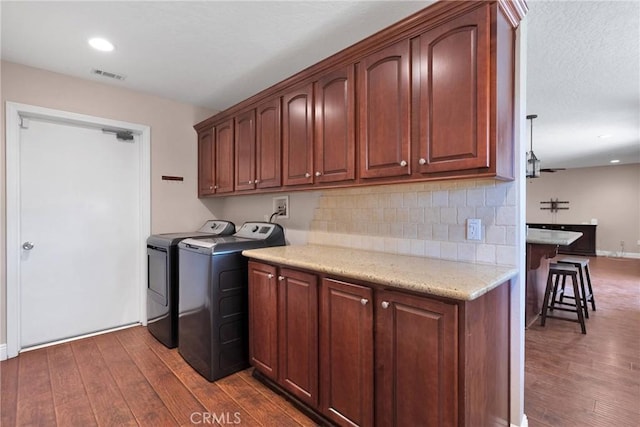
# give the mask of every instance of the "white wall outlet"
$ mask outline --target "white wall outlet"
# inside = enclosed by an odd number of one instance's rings
[[[482,240],[482,234],[481,219],[467,219],[467,240]]]
[[[277,212],[277,218],[288,219],[290,214],[289,196],[279,196],[277,197],[273,197],[273,208],[272,212],[275,213]]]

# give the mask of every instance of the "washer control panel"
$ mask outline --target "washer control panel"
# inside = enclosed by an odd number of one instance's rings
[[[245,222],[242,226],[238,232],[233,236],[237,237],[246,238],[256,240],[262,240],[266,239],[273,234],[277,227],[277,225],[272,223],[260,222]]]

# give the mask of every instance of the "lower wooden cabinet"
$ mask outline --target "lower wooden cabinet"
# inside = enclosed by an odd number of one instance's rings
[[[376,296],[376,407],[376,426],[457,426],[457,344],[458,340],[457,305],[421,297],[381,290]]]
[[[374,390],[373,365],[373,289],[329,278],[322,278],[320,312],[320,351],[321,359],[320,374],[321,410],[324,415],[337,424],[343,426],[373,426],[373,394]]]
[[[510,286],[507,282],[472,301],[448,300],[381,288],[376,285],[354,284],[324,275],[249,261],[249,315],[250,363],[262,374],[328,423],[343,426],[423,426],[428,427],[509,425],[509,314]]]
[[[302,401],[314,407],[318,406],[318,285],[316,276],[291,269],[281,268],[278,280],[279,344],[278,348],[279,364],[279,373],[278,380],[281,386]]]
[[[262,263],[249,262],[248,298],[249,308],[249,355],[251,365],[273,380],[278,380],[278,307],[276,268]]]

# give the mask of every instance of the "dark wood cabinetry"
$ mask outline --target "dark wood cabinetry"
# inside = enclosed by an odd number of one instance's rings
[[[414,61],[419,67],[414,71],[419,80],[419,149],[417,169],[422,173],[443,172],[489,167],[490,136],[489,132],[490,118],[490,7],[487,5],[447,22],[421,35],[417,41],[418,48],[414,52]]]
[[[280,187],[282,183],[281,172],[281,119],[280,98],[276,98],[262,103],[256,108],[257,114],[256,159],[256,172],[255,183],[257,188],[267,188]]]
[[[249,317],[249,354],[251,365],[273,380],[277,380],[278,376],[278,308],[276,268],[262,263],[249,262],[248,272],[249,276],[248,285]]]
[[[214,185],[215,179],[214,163],[215,165],[214,128],[203,130],[198,136],[198,197],[204,197],[215,193]]]
[[[369,426],[373,425],[373,294],[373,289],[329,278],[323,278],[321,290],[320,322],[321,334],[320,348],[321,396],[321,409],[323,414],[340,426]]]
[[[510,289],[508,281],[471,301],[461,301],[408,293],[365,283],[355,284],[319,273],[307,272],[251,261],[249,265],[249,307],[251,364],[267,378],[325,420],[343,426],[496,426],[509,424],[509,313]],[[274,284],[278,271],[277,292]]]
[[[318,80],[315,85],[315,181],[319,183],[355,180],[355,79],[353,66],[349,66],[342,69],[329,73]]]
[[[284,268],[280,268],[278,295],[279,323],[279,383],[300,400],[314,407],[318,407],[318,291],[317,276]]]
[[[376,426],[457,426],[457,383],[458,339],[457,306],[440,301],[393,292],[381,291],[376,296],[376,393]]]
[[[256,147],[255,140],[256,136],[255,127],[255,110],[252,109],[237,116],[235,120],[235,191],[251,190],[254,189],[256,154]]]
[[[309,84],[283,95],[283,185],[290,186],[313,183],[313,86]]]
[[[220,121],[236,119],[239,134],[236,157],[236,192],[284,191],[463,178],[514,179],[515,30],[527,9],[523,0],[487,1],[439,2],[255,95],[248,99],[196,125],[200,145],[206,145],[208,130]],[[207,157],[199,163],[199,173],[205,174],[198,185],[200,197],[218,194],[208,190]],[[255,145],[243,142],[250,136],[250,122],[254,127]],[[254,121],[245,116],[255,109]],[[205,148],[200,151],[205,158],[208,153]]]
[[[410,52],[408,40],[404,40],[366,57],[358,65],[358,81],[360,168],[360,178],[396,177],[410,174]]]
[[[234,188],[233,181],[234,163],[234,137],[233,120],[227,120],[199,133],[198,140],[198,193],[199,197],[204,197],[216,194],[233,192]]]
[[[591,224],[559,224],[537,223],[528,223],[527,225],[531,228],[536,228],[565,231],[580,232],[584,234],[569,246],[558,246],[558,253],[565,254],[591,256],[597,256],[596,249],[596,231],[597,225]]]

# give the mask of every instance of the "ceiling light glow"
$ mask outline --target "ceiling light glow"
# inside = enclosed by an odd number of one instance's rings
[[[610,163],[615,163],[613,164],[618,163],[621,161],[617,159],[613,159],[615,160],[611,160]]]
[[[601,134],[603,135],[599,135],[598,138],[605,139],[611,138],[613,136],[610,134]]]
[[[105,52],[109,52],[114,50],[114,45],[110,42],[107,40],[103,38],[91,38],[88,42],[94,49]]]

